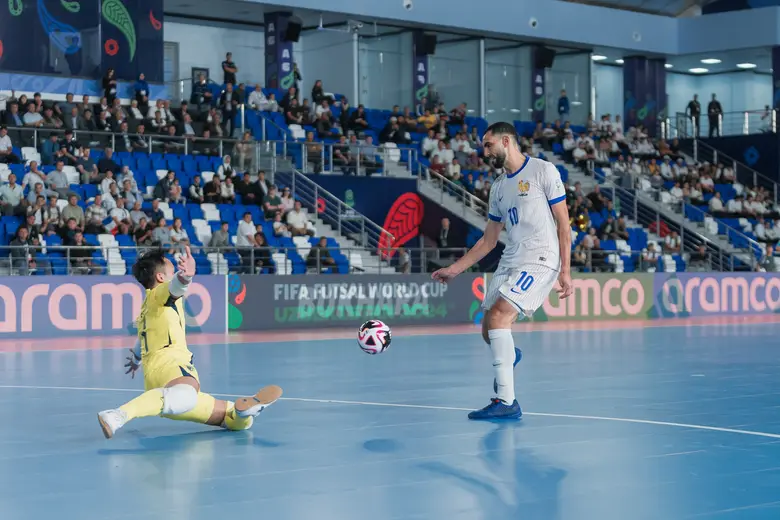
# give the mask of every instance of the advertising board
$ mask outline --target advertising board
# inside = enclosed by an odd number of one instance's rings
[[[130,276],[86,276],[80,277],[37,276],[33,277],[0,277],[0,339],[135,334],[134,321],[140,311],[145,289]],[[190,333],[202,332],[219,333],[226,331],[226,299],[225,276],[198,276],[192,284],[185,302],[186,322]]]

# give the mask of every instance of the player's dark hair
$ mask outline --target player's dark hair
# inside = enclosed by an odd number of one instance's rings
[[[518,140],[518,136],[517,132],[515,128],[512,124],[505,122],[498,122],[493,124],[488,127],[485,133],[490,133],[497,136],[505,135],[509,135],[516,141]]]
[[[140,255],[133,267],[133,275],[142,286],[147,289],[152,289],[156,284],[156,274],[162,271],[165,266],[165,251],[161,249],[153,249]]]

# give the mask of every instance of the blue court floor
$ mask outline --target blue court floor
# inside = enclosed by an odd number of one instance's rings
[[[528,332],[514,335],[526,355],[516,371],[518,397],[526,413],[521,421],[500,424],[468,422],[466,411],[487,404],[492,388],[491,356],[478,335],[395,337],[389,352],[379,356],[364,355],[352,340],[193,346],[204,391],[225,396],[252,394],[264,384],[282,385],[286,398],[262,413],[251,431],[234,433],[156,418],[134,421],[109,441],[103,438],[95,416],[98,410],[116,406],[137,395],[143,383],[123,376],[124,349],[0,354],[0,514],[1,520],[110,520],[117,519],[194,520],[235,519],[304,520],[477,519],[569,520],[780,519],[780,324],[658,328],[611,331]]]

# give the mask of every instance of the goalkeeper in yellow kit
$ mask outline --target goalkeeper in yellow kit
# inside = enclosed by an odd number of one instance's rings
[[[112,438],[116,431],[135,418],[155,416],[200,423],[238,431],[250,428],[254,417],[277,400],[282,394],[281,388],[275,385],[267,386],[251,397],[239,398],[235,403],[216,399],[211,395],[200,392],[200,383],[197,371],[192,363],[193,357],[186,344],[183,299],[195,273],[195,262],[188,247],[178,261],[178,271],[174,273],[173,264],[165,258],[164,251],[152,251],[140,256],[133,268],[134,277],[147,290],[137,322],[138,339],[126,366],[133,378],[137,369],[143,364],[145,393],[116,409],[99,412],[98,419],[106,438]]]

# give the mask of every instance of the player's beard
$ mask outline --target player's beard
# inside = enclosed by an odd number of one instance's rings
[[[502,149],[500,150],[496,150],[493,155],[489,158],[489,162],[490,166],[497,169],[501,169],[504,167],[507,155],[506,150]]]

